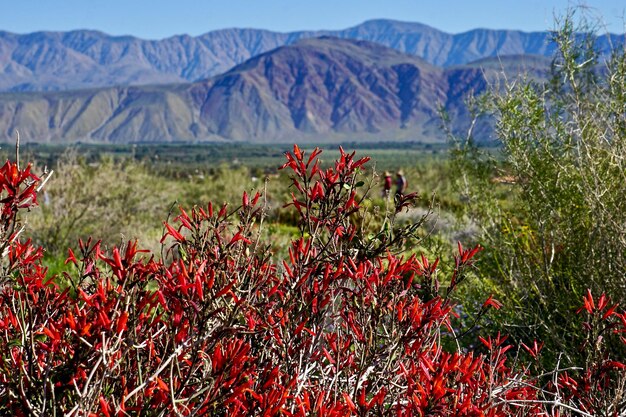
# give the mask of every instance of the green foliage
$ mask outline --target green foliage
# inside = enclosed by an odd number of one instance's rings
[[[34,211],[29,219],[29,224],[35,242],[47,248],[51,256],[65,251],[69,247],[74,247],[79,239],[97,233],[108,244],[118,243],[129,238],[152,237],[158,236],[158,232],[148,225],[153,219],[168,213],[156,203],[161,200],[165,190],[139,165],[119,163],[107,158],[101,159],[98,163],[88,164],[74,153],[70,151],[55,166],[54,173],[45,194],[41,196],[41,208]]]
[[[76,247],[78,240],[96,234],[107,247],[128,240],[138,239],[155,243],[150,249],[157,251],[159,237],[162,233],[162,220],[167,218],[169,212],[179,204],[188,204],[212,200],[218,202],[235,201],[242,192],[259,186],[259,180],[253,181],[247,168],[231,168],[224,165],[213,168],[213,175],[193,171],[181,178],[170,177],[156,173],[145,164],[126,159],[117,161],[107,155],[89,163],[80,155],[71,150],[57,160],[52,177],[41,199],[40,208],[35,209],[29,219],[29,227],[34,241],[46,248],[49,258],[65,256],[67,247]]]
[[[605,291],[617,300],[626,300],[626,291],[623,282],[626,271],[626,113],[626,58],[624,50],[615,51],[608,62],[599,62],[593,42],[595,38],[584,18],[578,20],[573,11],[563,19],[554,35],[558,48],[552,65],[553,77],[549,83],[542,85],[531,81],[510,83],[488,95],[489,109],[495,114],[497,135],[502,144],[502,159],[489,158],[474,147],[471,140],[457,141],[456,161],[464,180],[462,190],[467,194],[468,210],[483,226],[482,240],[488,251],[482,264],[484,277],[497,277],[498,284],[509,296],[510,315],[505,319],[520,339],[538,338],[546,341],[554,355],[564,351],[571,359],[578,354],[573,347],[580,342],[569,317],[586,288]],[[505,200],[498,191],[510,186]]]

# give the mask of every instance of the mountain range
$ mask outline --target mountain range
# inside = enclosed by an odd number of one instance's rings
[[[448,34],[422,24],[374,19],[346,30],[280,33],[254,29],[223,29],[195,37],[185,35],[159,40],[144,40],[129,36],[115,37],[97,31],[41,32],[21,35],[0,31],[0,141],[12,140],[17,129],[25,140],[41,142],[91,142],[236,141],[270,142],[364,140],[412,140],[426,142],[443,140],[438,112],[445,107],[457,129],[467,125],[469,114],[464,102],[468,95],[482,93],[500,77],[528,76],[541,81],[547,77],[555,46],[549,33],[478,29],[459,34]],[[624,42],[624,35],[607,35],[597,37],[597,48],[602,55]],[[489,136],[489,123],[477,127],[483,138]]]
[[[197,37],[182,35],[159,40],[145,40],[129,36],[111,36],[97,31],[81,30],[66,32],[38,32],[23,35],[0,31],[0,91],[46,91],[127,85],[193,82],[221,74],[253,57],[281,46],[294,44],[300,40],[325,36],[374,42],[410,55],[419,56],[432,65],[447,67],[466,64],[482,58],[509,55],[535,55],[550,56],[555,52],[550,33],[478,29],[458,34],[449,34],[422,24],[385,20],[371,20],[348,29],[332,31],[304,31],[284,33],[253,29],[228,29],[212,31]],[[623,35],[603,35],[598,38],[598,48],[604,52],[623,41]]]
[[[270,142],[361,140],[415,140],[424,142],[442,140],[438,111],[443,105],[459,126],[468,120],[463,99],[470,93],[480,93],[503,71],[514,75],[531,68],[533,76],[542,78],[549,72],[550,59],[540,56],[511,56],[444,68],[433,65],[422,59],[373,42],[322,37],[302,40],[258,55],[220,75],[192,83],[113,87],[54,92],[16,92],[0,94],[0,127],[8,139],[17,128],[23,138],[41,142],[86,141],[125,143],[142,141],[215,140]]]

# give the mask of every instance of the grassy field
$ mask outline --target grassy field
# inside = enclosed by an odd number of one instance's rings
[[[197,170],[206,172],[218,165],[244,166],[251,170],[273,170],[283,164],[285,151],[290,150],[288,146],[280,145],[230,144],[216,143],[199,144],[182,143],[180,144],[133,144],[125,145],[103,144],[76,144],[69,147],[88,163],[96,163],[104,157],[108,157],[118,160],[132,160],[150,165],[152,169],[165,174],[182,174],[194,172]],[[448,147],[444,144],[426,144],[414,142],[404,143],[370,143],[362,144],[352,142],[324,148],[324,161],[331,162],[339,155],[338,147],[342,146],[346,150],[356,150],[357,153],[370,156],[378,169],[383,170],[411,166],[421,160],[439,157],[446,154]],[[22,145],[21,152],[23,160],[34,160],[44,165],[53,166],[68,150],[68,145],[41,144],[31,143]],[[13,155],[14,151],[10,145],[0,147],[0,156],[4,158]],[[302,146],[306,150],[311,150],[314,146]]]

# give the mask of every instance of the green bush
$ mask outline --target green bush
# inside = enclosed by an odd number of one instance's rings
[[[551,80],[544,84],[528,81],[509,82],[480,101],[495,115],[495,129],[502,146],[502,158],[489,157],[476,148],[471,139],[456,142],[456,164],[463,174],[460,184],[468,202],[468,210],[482,226],[482,242],[487,250],[481,273],[485,278],[495,278],[496,285],[508,295],[509,315],[502,319],[518,337],[544,339],[549,345],[555,361],[561,351],[571,359],[579,353],[574,348],[580,340],[569,317],[586,288],[606,291],[617,300],[625,300],[626,251],[626,60],[624,50],[615,50],[608,60],[600,60],[594,44],[595,34],[583,16],[580,20],[574,11],[563,18],[553,36],[558,49],[553,62]],[[501,189],[509,187],[506,198],[502,198]]]

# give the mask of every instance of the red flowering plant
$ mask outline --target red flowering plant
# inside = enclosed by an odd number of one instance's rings
[[[583,317],[582,328],[585,338],[585,342],[581,348],[587,358],[583,368],[574,368],[555,373],[552,384],[554,396],[576,408],[583,415],[610,417],[623,415],[626,411],[626,365],[624,357],[626,350],[626,312],[618,310],[618,304],[613,304],[609,298],[603,292],[596,300],[588,289],[583,299],[583,304],[576,312]],[[611,356],[620,351],[623,357],[618,358]]]
[[[421,256],[399,254],[399,245],[415,232],[415,226],[400,228],[387,223],[380,232],[364,236],[356,221],[368,192],[359,178],[366,160],[341,151],[340,159],[330,168],[320,169],[317,149],[308,157],[296,146],[283,167],[292,169],[294,191],[291,202],[300,217],[301,235],[290,244],[287,258],[280,261],[260,235],[265,209],[263,196],[243,194],[240,206],[183,208],[172,223],[164,223],[163,252],[159,258],[140,250],[135,242],[105,252],[95,240],[80,241],[78,252],[69,251],[68,270],[60,277],[50,277],[40,263],[42,251],[15,237],[17,210],[35,202],[37,177],[8,163],[2,170],[4,236],[3,283],[0,292],[0,414],[21,416],[40,415],[103,416],[155,415],[302,416],[396,415],[405,416],[483,416],[554,415],[578,407],[587,411],[599,406],[568,381],[581,381],[577,375],[561,377],[554,386],[569,397],[548,398],[551,387],[539,388],[526,369],[508,359],[513,350],[504,336],[482,338],[486,354],[443,350],[441,341],[450,325],[453,304],[450,296],[473,267],[479,247],[465,249],[461,245],[446,289],[439,289],[438,263]],[[411,195],[397,201],[396,212],[412,202]],[[489,296],[483,309],[501,306]],[[612,310],[608,317],[624,319]],[[538,344],[529,350],[538,354]]]

